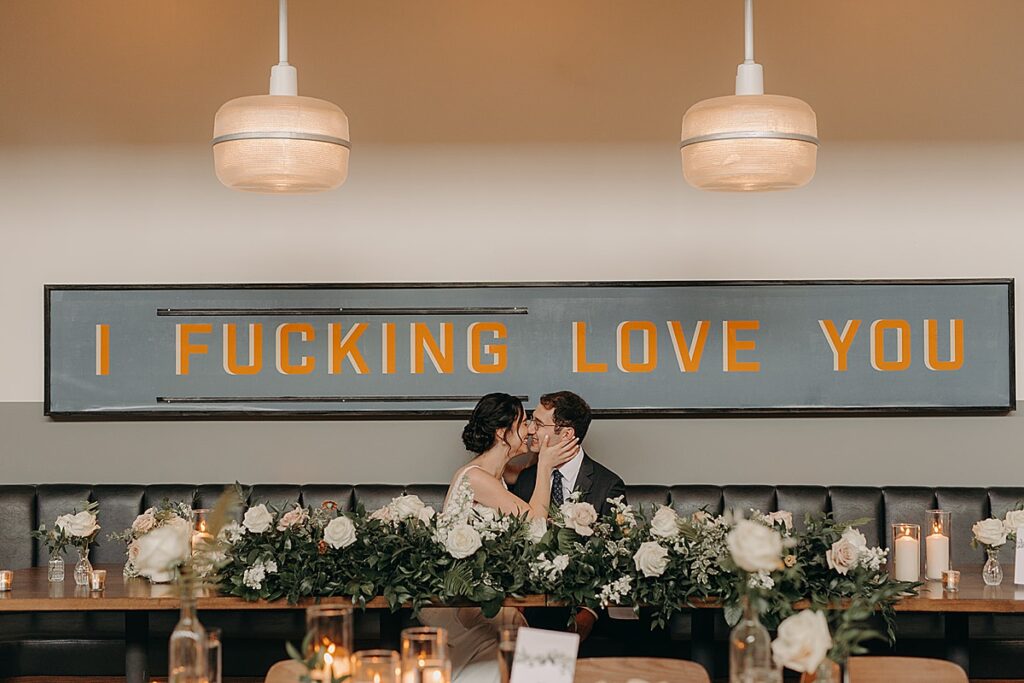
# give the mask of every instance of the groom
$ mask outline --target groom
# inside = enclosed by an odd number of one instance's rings
[[[582,445],[592,419],[590,406],[579,396],[569,391],[561,391],[542,395],[528,423],[529,443],[533,463],[545,435],[551,440],[562,438],[566,434],[579,440],[580,448],[574,458],[553,471],[551,486],[551,507],[560,506],[574,492],[580,492],[580,501],[592,504],[599,515],[609,514],[612,508],[607,499],[622,496],[625,502],[626,488],[621,477],[588,456]],[[514,482],[513,493],[523,500],[530,500],[536,484],[537,472],[536,463],[521,470]],[[583,641],[589,636],[599,616],[586,608],[577,610],[575,629]],[[558,610],[541,610],[542,614],[527,615],[530,622],[545,621]],[[506,470],[506,479],[511,483],[515,473]],[[561,625],[565,624],[565,615],[559,615]]]
[[[611,506],[606,499],[626,495],[623,479],[591,458],[584,451],[583,442],[592,420],[591,407],[577,394],[565,390],[542,395],[528,422],[529,446],[533,454],[538,453],[543,438],[547,436],[552,442],[565,436],[578,439],[580,447],[575,457],[552,472],[551,501],[552,506],[558,506],[565,502],[573,492],[580,492],[580,501],[591,503],[600,515],[610,514]],[[530,500],[536,484],[537,469],[535,457],[531,457],[533,464],[521,471],[515,481],[513,492],[524,500]]]

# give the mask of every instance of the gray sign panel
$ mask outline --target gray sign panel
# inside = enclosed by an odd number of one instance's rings
[[[1013,280],[939,280],[934,281],[672,282],[493,284],[126,286],[46,286],[46,414],[54,416],[275,417],[293,416],[388,417],[464,414],[482,394],[502,390],[533,402],[544,392],[568,388],[582,395],[603,415],[718,413],[1005,412],[1014,406]]]

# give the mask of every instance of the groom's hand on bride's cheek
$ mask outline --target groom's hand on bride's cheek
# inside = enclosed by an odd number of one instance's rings
[[[575,621],[573,631],[577,633],[580,637],[580,642],[584,641],[588,638],[592,631],[597,619],[593,612],[586,609],[579,609],[575,616]]]

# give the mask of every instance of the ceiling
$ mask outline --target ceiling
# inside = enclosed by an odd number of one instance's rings
[[[733,0],[291,0],[291,62],[298,67],[300,93],[332,100],[350,115],[353,142],[402,143],[631,142],[675,139],[684,110],[699,99],[728,93],[742,52],[742,2]],[[232,97],[266,91],[269,68],[277,56],[275,0],[0,0],[0,145],[188,143],[209,140],[215,109]],[[1024,140],[1024,44],[1018,33],[1024,22],[1024,0],[760,0],[756,3],[757,59],[765,66],[766,91],[802,97],[816,109],[822,140]]]

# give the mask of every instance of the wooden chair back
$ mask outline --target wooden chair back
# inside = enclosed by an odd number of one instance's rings
[[[610,683],[625,683],[630,679],[640,679],[653,683],[711,683],[708,674],[703,667],[696,663],[684,660],[661,658],[623,657],[605,657],[601,658],[584,658],[577,661],[574,683],[596,683],[601,680]]]
[[[897,680],[903,683],[968,683],[968,677],[961,667],[949,661],[927,658],[884,656],[863,656],[849,658],[848,667],[850,683],[890,683]]]

